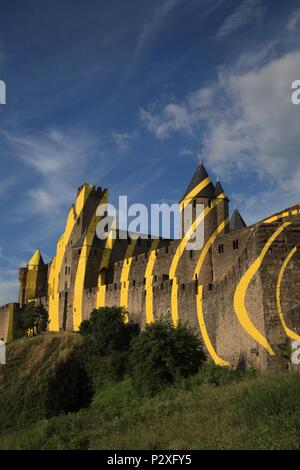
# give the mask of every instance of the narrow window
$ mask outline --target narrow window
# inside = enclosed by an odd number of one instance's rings
[[[239,247],[239,240],[233,240],[233,250],[237,250]]]

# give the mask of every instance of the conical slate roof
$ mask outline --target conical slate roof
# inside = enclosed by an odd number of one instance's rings
[[[182,200],[186,198],[193,189],[200,183],[205,180],[208,176],[208,174],[204,166],[201,162],[198,166],[192,178],[182,199]],[[210,182],[204,189],[194,196],[195,197],[200,197],[214,199],[215,197],[215,189],[214,185]]]
[[[220,181],[218,180],[216,184],[215,191],[215,197],[217,198],[221,196],[223,193],[224,195],[226,200],[227,198],[228,202],[229,200],[225,193],[222,185]]]
[[[220,182],[221,181],[217,181],[215,189],[215,197],[219,197],[220,195],[224,193],[224,190]]]
[[[247,226],[238,209],[235,209],[230,220],[229,226],[230,232],[231,232],[247,227]]]

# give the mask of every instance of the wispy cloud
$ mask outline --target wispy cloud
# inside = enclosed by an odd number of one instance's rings
[[[51,129],[43,132],[28,134],[19,134],[3,133],[9,145],[12,157],[20,161],[33,172],[32,187],[25,192],[24,210],[26,215],[40,214],[46,216],[53,215],[57,216],[61,208],[69,205],[73,198],[75,187],[81,182],[83,170],[90,174],[101,169],[103,176],[113,164],[109,160],[100,139],[90,135],[87,131],[80,130],[66,131],[62,132],[56,129]]]
[[[212,112],[212,107],[214,103],[215,91],[212,87],[204,87],[189,94],[183,102],[179,102],[173,101],[166,104],[162,109],[159,103],[154,103],[150,105],[148,109],[140,109],[140,118],[143,123],[158,139],[162,140],[169,137],[173,132],[180,132],[192,136],[195,132],[201,120],[206,120],[208,112]]]
[[[191,149],[186,148],[182,149],[179,153],[179,155],[184,156],[190,156],[194,155],[194,153]]]
[[[128,152],[130,148],[130,144],[137,138],[137,133],[135,132],[130,133],[126,132],[118,132],[112,131],[111,134],[112,139],[117,146],[118,150],[122,153],[126,153]]]
[[[261,0],[244,0],[239,7],[236,8],[233,13],[228,16],[223,23],[219,29],[217,35],[217,39],[223,39],[227,36],[237,31],[248,24],[252,22],[258,21],[263,15],[264,8]]]
[[[278,208],[289,201],[297,201],[300,197],[299,179],[300,175],[300,159],[299,108],[291,103],[291,83],[297,77],[300,66],[300,49],[278,58],[262,61],[260,67],[254,67],[246,71],[244,60],[241,72],[235,65],[221,70],[217,80],[191,93],[181,102],[172,101],[160,108],[156,106],[140,112],[140,117],[148,130],[161,140],[166,139],[177,133],[185,135],[189,139],[202,144],[202,153],[213,168],[217,168],[220,175],[225,175],[229,180],[241,174],[246,175],[252,174],[265,183],[260,196],[267,200],[266,193],[272,184],[273,197],[277,200]]]
[[[118,89],[122,87],[130,78],[137,68],[139,64],[156,40],[158,35],[162,28],[166,19],[171,12],[182,0],[165,0],[160,2],[159,6],[154,9],[150,19],[145,23],[137,40],[137,43],[127,67],[125,70],[120,83]]]
[[[295,10],[290,17],[287,23],[287,29],[291,31],[295,30],[296,28],[300,23],[300,8],[299,8]]]

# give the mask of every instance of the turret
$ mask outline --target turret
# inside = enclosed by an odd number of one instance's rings
[[[205,216],[197,227],[200,232],[198,232],[194,250],[199,253],[194,256],[190,254],[185,256],[186,270],[191,270],[192,274],[195,267],[195,261],[199,258],[199,254],[217,228],[217,211],[215,205],[215,188],[202,162],[200,162],[180,203],[182,218],[182,226],[187,213],[190,217],[190,211],[192,211],[192,223],[205,212]],[[199,274],[198,282],[205,284],[212,282],[213,277],[212,256],[210,249],[205,257],[205,261]],[[202,227],[204,231],[201,233]],[[187,226],[184,231],[186,232]]]
[[[232,232],[247,227],[247,225],[237,208],[235,210],[232,215],[230,220],[229,227],[230,232]]]
[[[218,228],[222,222],[229,218],[229,200],[225,193],[223,188],[221,182],[218,180],[216,184],[215,193],[215,198],[220,199],[220,201],[217,206],[217,222]],[[220,234],[228,233],[229,231],[229,225],[227,224],[225,228]]]
[[[190,211],[192,206],[192,224],[195,220],[197,215],[196,209],[200,204],[204,206],[204,210],[211,208],[213,202],[215,198],[215,188],[202,162],[200,162],[191,180],[183,197],[180,202],[180,205],[182,213],[182,229],[185,212],[187,213],[187,207],[188,205]],[[217,213],[215,209],[212,209],[208,214],[204,222],[204,239],[206,242],[217,227]]]
[[[22,304],[43,296],[46,295],[47,287],[47,270],[41,254],[39,249],[37,249],[27,264],[26,268],[21,268],[19,272],[20,290],[19,299]]]

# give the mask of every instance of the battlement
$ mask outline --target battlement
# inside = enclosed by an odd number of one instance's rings
[[[87,319],[93,309],[103,306],[122,306],[128,310],[129,320],[137,321],[141,327],[163,315],[170,315],[175,323],[179,320],[187,322],[200,333],[208,356],[218,364],[237,364],[242,353],[249,363],[264,368],[281,362],[267,357],[271,348],[282,358],[278,345],[284,341],[286,325],[282,323],[283,311],[294,333],[299,331],[300,326],[296,312],[300,305],[300,294],[295,292],[296,287],[300,291],[300,257],[297,251],[300,244],[300,206],[296,205],[248,227],[236,208],[229,220],[229,201],[219,181],[215,187],[201,164],[195,174],[181,202],[182,210],[188,203],[201,202],[204,207],[204,244],[202,248],[192,251],[186,249],[187,239],[175,240],[148,237],[134,239],[116,227],[113,239],[101,240],[96,235],[97,218],[96,211],[101,200],[107,202],[107,189],[85,183],[78,188],[76,202],[68,216],[65,229],[58,242],[55,256],[49,265],[45,265],[38,250],[31,259],[28,266],[19,270],[20,293],[19,298],[20,305],[31,299],[44,304],[49,313],[51,331],[68,330],[77,331],[82,320]],[[280,291],[281,304],[277,303]],[[239,294],[239,306],[235,299]],[[251,327],[251,321],[255,322],[255,327]]]
[[[93,194],[99,196],[103,193],[107,191],[107,188],[102,188],[101,186],[97,186],[92,184],[85,183],[81,185],[80,185],[77,190],[77,196],[79,195],[84,188],[89,189],[91,194]]]

